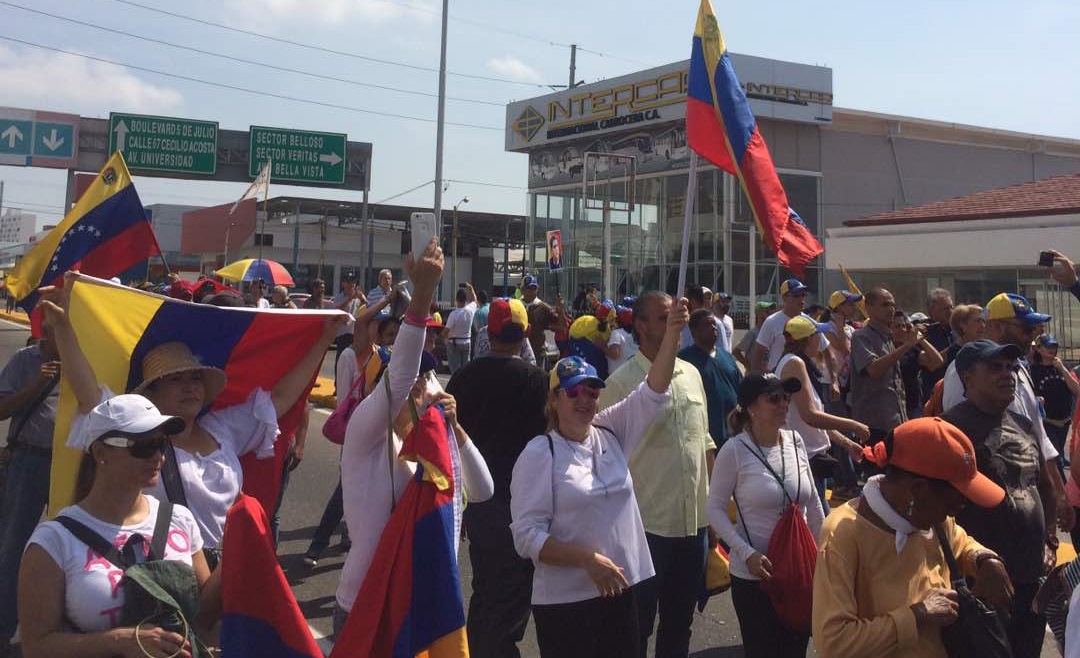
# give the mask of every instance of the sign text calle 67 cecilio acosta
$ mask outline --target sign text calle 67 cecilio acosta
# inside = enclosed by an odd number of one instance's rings
[[[211,175],[216,174],[218,123],[180,118],[119,113],[111,113],[109,127],[109,153],[122,152],[129,169]]]
[[[250,126],[249,176],[256,177],[267,159],[272,160],[271,181],[276,182],[322,183],[341,184],[345,181],[347,135],[343,134],[254,126]]]

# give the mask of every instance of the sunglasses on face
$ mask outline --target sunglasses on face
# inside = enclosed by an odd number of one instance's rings
[[[771,404],[777,404],[790,402],[791,394],[784,392],[774,392],[765,396],[766,400]]]
[[[167,437],[159,437],[150,439],[138,440],[134,440],[129,438],[116,436],[103,438],[101,442],[113,447],[126,448],[131,456],[137,459],[146,459],[154,457],[159,453],[164,454],[166,445],[169,440]]]
[[[575,399],[580,395],[584,394],[585,396],[595,400],[599,398],[599,388],[587,384],[581,383],[568,388],[563,389],[565,396],[570,399]]]

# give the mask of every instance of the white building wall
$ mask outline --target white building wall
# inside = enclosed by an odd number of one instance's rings
[[[38,232],[37,223],[37,215],[30,213],[26,213],[19,209],[13,208],[6,211],[0,219],[0,242],[7,242],[21,244],[29,243],[33,235]]]

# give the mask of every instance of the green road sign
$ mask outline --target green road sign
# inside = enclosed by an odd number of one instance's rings
[[[345,179],[347,134],[306,131],[278,128],[250,126],[249,176],[256,177],[267,159],[272,160],[271,181],[284,182],[343,184]]]
[[[110,113],[109,136],[109,152],[122,151],[129,168],[146,170],[211,175],[216,174],[218,122],[130,114]]]

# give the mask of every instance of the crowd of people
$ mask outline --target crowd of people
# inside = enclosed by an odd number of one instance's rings
[[[1037,658],[1049,625],[1065,655],[1080,656],[1080,624],[1066,613],[1080,563],[1055,568],[1059,528],[1080,539],[1080,488],[1068,467],[1077,450],[1069,439],[1080,379],[1063,363],[1047,316],[1014,291],[956,305],[947,289],[929,290],[924,309],[908,313],[883,286],[832,292],[820,308],[808,308],[809,286],[794,277],[780,284],[777,303],[756,301],[753,327],[737,342],[730,295],[692,284],[678,297],[652,290],[614,302],[584,287],[571,305],[541,300],[537,277],[526,275],[512,297],[495,298],[465,282],[452,291],[454,306],[443,317],[435,303],[444,257],[435,242],[405,262],[408,289],[384,269],[366,294],[348,274],[332,299],[317,279],[302,307],[339,310],[292,372],[239,405],[207,411],[225,386],[225,372],[204,365],[182,341],[158,344],[141,361],[142,379],[126,392],[101,386],[68,319],[64,290],[43,290],[44,337],[16,353],[0,374],[0,417],[9,418],[10,461],[0,514],[0,632],[29,658],[58,655],[187,656],[200,641],[212,643],[221,612],[219,551],[228,509],[244,485],[239,457],[272,453],[280,418],[301,397],[329,346],[334,348],[338,410],[343,419],[340,478],[303,558],[315,566],[344,519],[343,548],[348,551],[335,597],[334,632],[339,632],[355,606],[384,528],[416,467],[395,457],[423,407],[442,406],[455,470],[454,525],[466,539],[473,573],[466,622],[470,656],[516,657],[531,615],[542,657],[571,657],[688,656],[695,607],[704,603],[706,563],[724,554],[746,657],[804,656],[810,640],[820,657],[962,656],[988,637],[1000,639],[997,655]],[[169,625],[137,624],[116,581],[131,564],[149,559],[177,563],[176,577],[195,593],[190,632]],[[61,376],[77,400],[78,414],[65,443],[85,453],[74,504],[39,524],[48,494],[50,452]],[[225,307],[296,308],[286,289],[256,280],[242,293],[211,282],[173,282],[161,293]],[[1051,277],[1080,300],[1074,263],[1056,251]],[[283,482],[303,457],[306,416],[282,471]],[[437,378],[440,341],[451,373],[444,391]]]

